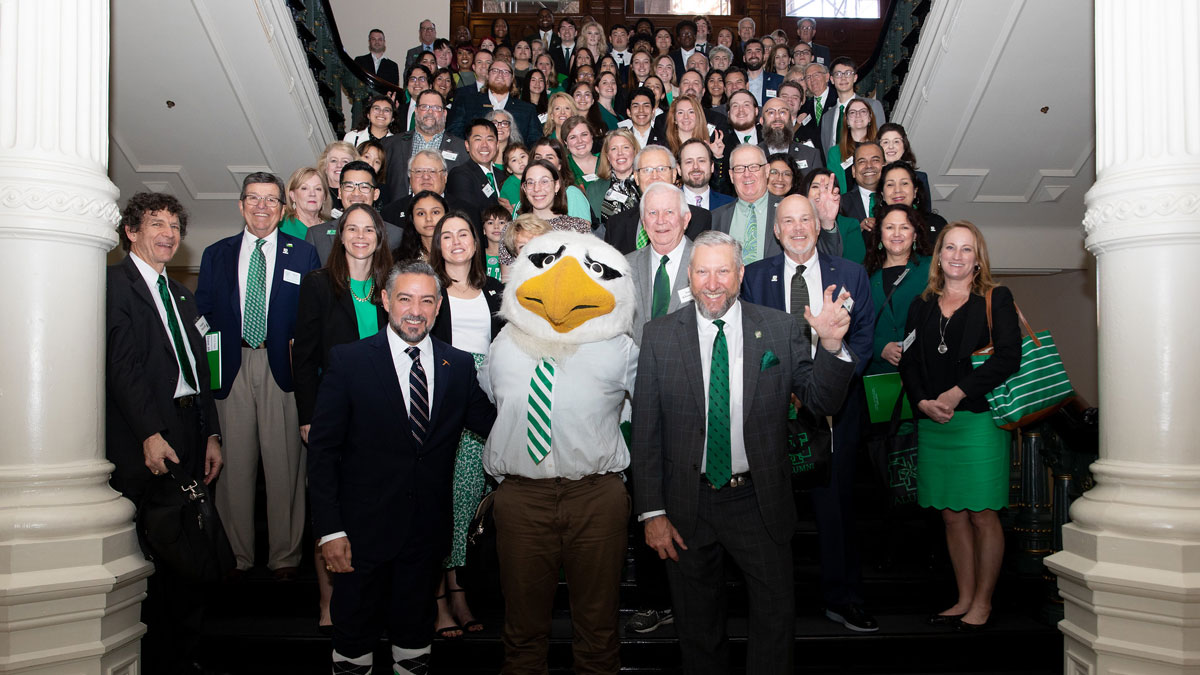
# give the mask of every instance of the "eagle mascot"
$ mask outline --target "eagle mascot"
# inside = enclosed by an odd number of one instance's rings
[[[561,568],[565,570],[573,607],[576,667],[603,673],[619,670],[618,616],[620,579],[631,502],[620,475],[631,459],[620,427],[623,405],[632,394],[639,350],[630,336],[636,300],[628,263],[616,249],[593,235],[556,231],[536,237],[525,245],[511,268],[499,314],[508,322],[495,340],[479,372],[480,385],[497,406],[497,418],[484,451],[484,469],[501,483],[492,501],[502,589],[506,603],[504,638],[507,671],[545,671],[552,603]]]

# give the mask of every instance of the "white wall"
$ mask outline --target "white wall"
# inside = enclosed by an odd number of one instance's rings
[[[449,2],[419,2],[415,0],[330,0],[343,46],[354,57],[368,52],[367,35],[372,28],[378,28],[384,31],[387,38],[387,55],[402,66],[406,51],[419,42],[418,31],[420,22],[427,18],[433,20],[437,27],[438,37],[449,37]]]

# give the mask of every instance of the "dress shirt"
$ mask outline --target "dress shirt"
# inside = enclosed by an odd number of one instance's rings
[[[823,307],[823,287],[815,244],[809,259],[805,262],[806,268],[802,276],[808,291],[810,312],[815,316],[819,314]],[[790,312],[791,304],[791,281],[799,265],[788,255],[784,253],[784,277],[781,281],[784,289],[784,311]],[[819,340],[814,339],[812,343],[811,356],[815,358]]]
[[[504,330],[496,337],[478,374],[480,386],[497,407],[497,417],[483,453],[483,465],[486,472],[497,479],[514,475],[537,479],[551,478],[580,479],[590,475],[612,473],[624,470],[629,464],[629,451],[620,430],[622,403],[633,391],[639,351],[632,338],[624,334],[603,341],[581,344],[575,353],[556,362],[552,394],[551,419],[551,451],[540,464],[534,463],[527,450],[529,384],[539,360],[522,349],[512,340],[510,330]]]
[[[865,189],[860,185],[856,187],[856,192],[861,200],[863,208],[863,212],[865,213],[867,218],[873,217],[870,207],[870,196],[874,192],[871,190]]]
[[[756,126],[746,130],[733,130],[737,142],[734,146],[742,144],[759,145],[759,139]],[[743,140],[748,136],[750,140]]]
[[[766,237],[774,237],[773,224],[768,219],[768,201],[770,194],[768,190],[759,199],[752,203],[746,202],[740,199],[737,200],[730,226],[730,235],[745,245],[749,214],[749,210],[753,208],[756,214],[757,232],[757,243],[754,260],[762,260]]]
[[[380,67],[381,61],[385,58],[383,54],[377,55],[373,53],[370,53],[373,63],[375,73],[378,73]]]
[[[697,206],[705,209],[709,209],[711,189],[706,187],[703,192],[695,192],[685,185],[683,189],[688,206]],[[701,201],[697,203],[697,198]]]
[[[729,377],[731,464],[733,474],[745,473],[750,469],[746,453],[744,435],[744,419],[743,344],[741,303],[738,299],[721,318],[725,323],[724,329],[730,361],[728,371]],[[697,301],[695,313],[698,326],[706,417],[706,431],[713,344],[718,332],[714,321],[704,318],[700,313]],[[707,450],[707,434],[701,464],[702,472],[706,470]]]
[[[644,134],[636,129],[637,128],[631,124],[629,127],[639,144],[639,148],[645,148],[648,144],[648,140],[654,126],[648,126]]]
[[[262,248],[265,259],[265,288],[264,325],[269,326],[268,318],[271,307],[271,296],[277,251],[278,233],[278,227],[265,237],[266,241]],[[258,238],[245,228],[239,256],[238,265],[239,307],[243,316],[246,304],[246,285],[251,255],[253,254]]]
[[[540,38],[543,42],[544,47],[545,51],[548,51],[553,37],[553,33],[552,29],[547,31],[539,31]]]
[[[576,52],[576,43],[569,44],[563,43],[561,45],[561,51],[565,62],[569,69],[571,57]]]
[[[488,96],[494,110],[504,110],[510,98],[510,96],[506,94],[502,99],[497,97],[489,88],[488,92]]]
[[[824,105],[826,98],[829,94],[830,90],[828,85],[825,90],[819,95],[814,97],[815,99],[814,104],[814,108],[822,108],[822,116],[828,112],[824,110]]]
[[[432,137],[429,141],[426,141],[423,135],[418,131],[414,131],[412,138],[412,151],[409,158],[405,158],[405,165],[402,170],[407,171],[407,160],[414,156],[419,152],[425,150],[431,150],[435,152],[440,152],[444,134],[444,132],[439,132]]]
[[[680,49],[681,52],[682,62],[686,71],[687,66],[687,61],[696,51],[694,46],[692,50],[686,50]]]
[[[418,345],[408,345],[389,325],[386,329],[389,347],[396,372],[404,398],[406,416],[410,401],[411,394],[409,380],[412,363],[412,359],[404,350],[410,346],[415,346],[420,349],[419,358],[426,373],[427,390],[430,402],[433,402],[434,380],[434,359],[431,341],[427,334]],[[343,530],[323,536],[318,542],[318,547],[332,540],[346,537],[347,533]]]
[[[755,97],[760,107],[763,105],[764,101],[763,97],[764,81],[765,83],[764,71],[760,70],[758,76],[754,78],[747,77],[747,88]]]
[[[177,364],[183,360],[178,357],[165,308],[158,287],[158,280],[160,276],[166,278],[165,272],[160,274],[136,254],[130,253],[134,263],[150,290],[150,294],[162,322],[168,340],[176,357]],[[186,354],[186,358],[195,380],[198,381],[195,358],[192,352],[190,342],[187,337],[188,326],[183,324],[181,315],[178,310],[174,294],[169,292],[172,303],[171,309],[174,313],[181,333]],[[179,398],[185,396],[200,393],[186,383],[182,369],[180,369],[174,398]],[[168,292],[170,290],[168,279]]]
[[[668,288],[673,290],[679,269],[681,259],[685,245],[685,238],[681,238],[673,250],[667,253],[668,258],[667,265]],[[661,262],[662,254],[652,249],[650,257],[650,274],[649,279],[651,283],[651,289],[653,292],[653,284]]]
[[[617,63],[619,67],[629,65],[631,61],[631,54],[627,51],[612,51],[610,54]]]

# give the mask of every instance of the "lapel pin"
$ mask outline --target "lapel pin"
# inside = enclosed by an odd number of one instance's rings
[[[762,335],[761,331],[756,330],[755,333],[755,338],[757,339],[761,339]]]
[[[778,281],[778,277],[777,275],[773,275],[771,279],[771,282],[774,283]]]
[[[448,361],[448,360],[443,359],[442,361],[442,365],[444,366],[448,366],[450,365]]]

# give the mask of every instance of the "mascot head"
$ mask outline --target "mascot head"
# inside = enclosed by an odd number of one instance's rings
[[[576,345],[606,340],[631,331],[634,308],[634,289],[627,260],[616,249],[595,236],[563,231],[555,231],[536,237],[524,246],[512,267],[504,293],[501,316],[535,342],[547,345]]]

